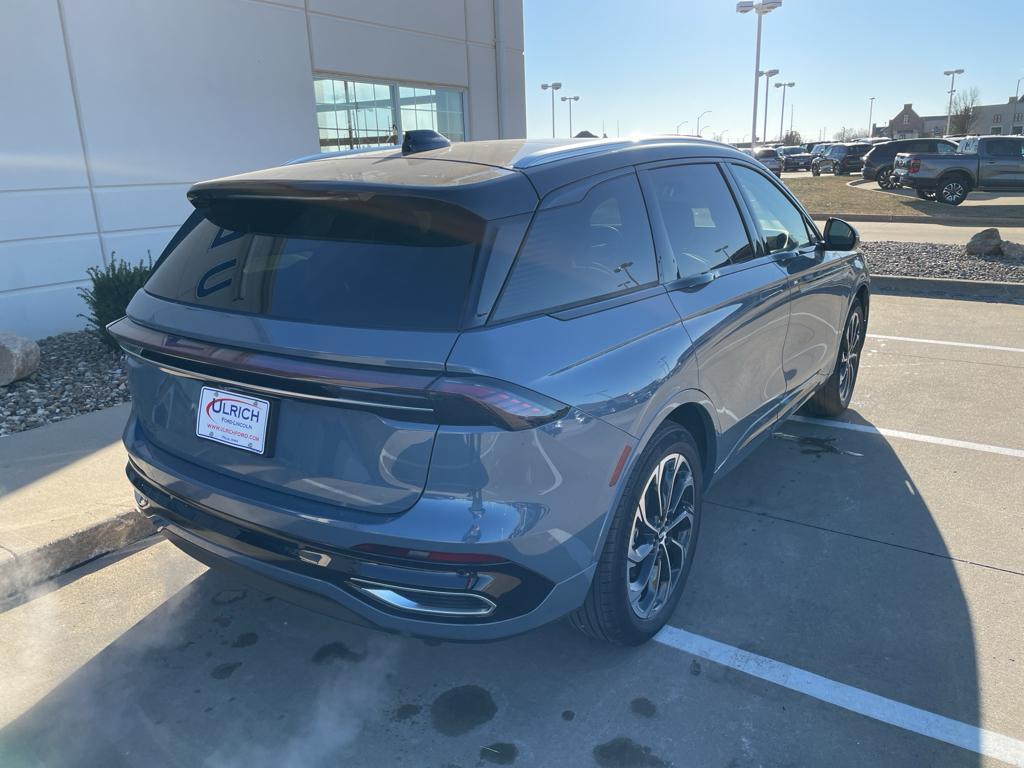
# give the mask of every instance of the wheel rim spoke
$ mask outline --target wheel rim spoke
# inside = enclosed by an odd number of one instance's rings
[[[675,453],[665,457],[652,469],[634,512],[627,553],[626,575],[628,595],[632,609],[640,618],[649,619],[658,613],[669,601],[678,583],[687,560],[694,520],[695,484],[692,468],[681,454]]]

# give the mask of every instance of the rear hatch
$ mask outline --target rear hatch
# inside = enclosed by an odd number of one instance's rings
[[[483,285],[489,262],[503,275],[530,218],[524,211],[494,220],[421,189],[390,190],[371,185],[307,189],[237,185],[211,186],[191,196],[198,209],[170,243],[145,287],[131,303],[127,317],[110,328],[127,352],[137,428],[146,442],[169,457],[266,487],[357,510],[395,514],[411,506],[422,493],[438,423],[488,423],[492,416],[455,383],[445,375],[445,362],[461,329],[476,324],[493,286]],[[516,208],[536,204],[531,195],[506,195]]]

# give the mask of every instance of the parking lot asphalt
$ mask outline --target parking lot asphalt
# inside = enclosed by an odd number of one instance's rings
[[[562,622],[512,640],[482,645],[437,644],[360,629],[293,607],[196,563],[166,543],[147,543],[88,565],[47,585],[27,600],[0,606],[0,766],[268,765],[425,766],[985,766],[1024,765],[1024,330],[1024,306],[882,296],[874,298],[860,378],[851,410],[836,423],[797,418],[778,425],[775,435],[711,491],[690,583],[667,631],[643,648],[621,649],[586,640]]]

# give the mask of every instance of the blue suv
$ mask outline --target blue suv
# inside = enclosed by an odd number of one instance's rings
[[[784,418],[802,406],[818,414],[838,414],[850,403],[869,309],[868,277],[854,228],[831,219],[821,233],[797,200],[756,159],[725,145],[698,139],[467,142],[450,145],[440,135],[411,131],[403,147],[341,155],[195,184],[187,195],[196,209],[169,244],[145,287],[110,329],[126,353],[133,404],[124,437],[137,504],[174,544],[201,561],[237,573],[294,602],[391,631],[456,640],[501,639],[567,615],[582,631],[613,642],[636,645],[652,637],[670,617],[686,582],[700,529],[703,497]]]

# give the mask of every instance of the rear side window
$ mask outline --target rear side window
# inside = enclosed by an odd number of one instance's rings
[[[710,163],[657,168],[646,172],[661,222],[675,262],[675,273],[665,275],[666,280],[690,277],[726,264],[744,261],[752,256],[752,247],[735,202],[718,168]]]
[[[460,208],[428,199],[379,197],[334,204],[277,200],[221,201],[185,226],[191,226],[162,258],[145,287],[150,294],[187,304],[278,319],[329,325],[409,329],[458,329],[464,311],[475,261],[483,238],[484,222]]]
[[[596,184],[581,200],[566,205],[540,210],[536,215],[500,298],[493,318],[501,320],[597,299],[656,282],[658,278],[649,222],[636,175],[631,173]]]
[[[953,153],[957,151],[957,146],[944,142],[937,142],[936,146],[934,151],[941,154]]]
[[[800,211],[775,185],[761,174],[749,168],[734,165],[733,170],[743,194],[746,198],[764,236],[765,245],[769,254],[787,251],[809,245],[811,241],[805,221]]]

